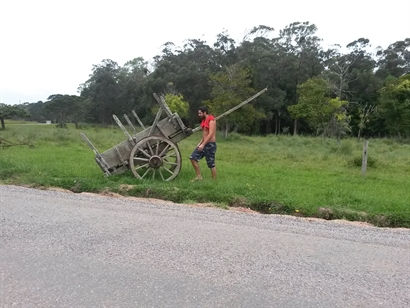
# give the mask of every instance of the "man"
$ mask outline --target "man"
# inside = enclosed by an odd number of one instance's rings
[[[200,170],[198,162],[205,156],[207,164],[211,171],[212,178],[216,179],[215,155],[216,151],[216,120],[214,116],[208,113],[207,107],[200,107],[198,110],[198,117],[202,120],[201,124],[202,132],[202,138],[198,145],[192,153],[190,157],[191,162],[195,170],[196,176],[193,180],[194,181],[202,180],[202,176]]]

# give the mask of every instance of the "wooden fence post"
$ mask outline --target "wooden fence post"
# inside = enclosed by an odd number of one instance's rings
[[[362,164],[362,168],[361,170],[362,176],[365,176],[367,168],[368,152],[368,145],[369,141],[365,139],[363,147]]]

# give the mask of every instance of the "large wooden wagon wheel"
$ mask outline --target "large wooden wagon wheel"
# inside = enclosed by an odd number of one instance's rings
[[[149,136],[139,141],[133,148],[130,154],[129,166],[135,177],[141,179],[151,178],[153,179],[157,178],[165,181],[169,181],[175,178],[179,174],[181,167],[181,155],[177,145],[170,140],[160,136]]]

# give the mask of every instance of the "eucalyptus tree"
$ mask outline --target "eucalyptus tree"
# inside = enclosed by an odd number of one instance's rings
[[[304,118],[316,132],[316,134],[322,134],[328,136],[334,136],[339,137],[350,131],[349,122],[349,117],[347,114],[346,109],[348,102],[332,96],[328,82],[321,77],[313,77],[298,86],[298,103],[287,108],[294,119]]]
[[[385,49],[379,49],[377,53],[378,59],[378,67],[376,75],[383,80],[390,75],[390,76],[399,77],[405,74],[410,74],[410,38],[403,39],[405,40],[397,41],[390,45]]]
[[[399,137],[406,137],[410,136],[410,73],[397,78],[392,78],[380,91],[379,111],[383,118],[384,119],[387,130],[391,135]]]
[[[245,36],[243,41],[237,49],[239,63],[244,67],[249,68],[252,80],[252,86],[256,89],[268,88],[267,93],[258,98],[257,107],[266,115],[261,121],[260,131],[263,133],[280,132],[280,124],[285,102],[286,93],[281,86],[287,84],[287,79],[288,75],[286,71],[283,71],[283,63],[286,58],[286,54],[278,45],[274,36],[274,29],[264,25],[260,25],[255,27]]]
[[[210,98],[211,88],[209,81],[209,75],[219,69],[215,60],[215,53],[213,49],[202,40],[194,39],[189,39],[183,47],[183,49],[177,48],[171,43],[167,43],[161,55],[156,57],[155,56],[154,71],[150,76],[149,88],[156,92],[162,93],[167,92],[171,89],[178,93],[181,93],[185,99],[189,102],[190,110],[190,121],[191,123],[197,120],[196,114],[199,106],[206,100]]]
[[[43,122],[47,120],[48,120],[46,113],[44,109],[44,104],[41,100],[37,102],[33,103],[26,102],[21,105],[19,105],[27,111],[29,115],[28,118],[31,121]]]
[[[370,120],[370,113],[374,111],[378,96],[377,91],[380,86],[380,84],[374,73],[376,62],[373,58],[370,47],[371,47],[369,40],[365,38],[360,38],[348,44],[343,52],[340,46],[336,46],[336,48],[329,50],[328,57],[326,61],[326,69],[323,75],[328,81],[332,89],[334,95],[342,99],[350,102],[347,107],[351,118],[351,124],[353,133],[361,135],[368,125],[371,125]]]
[[[73,95],[68,95],[56,94],[48,97],[48,100],[44,104],[44,111],[47,116],[55,121],[60,128],[66,127],[66,123],[71,122],[75,123],[77,129],[80,121],[84,120],[85,106],[83,103],[84,99],[79,96]]]
[[[120,69],[118,75],[118,96],[116,100],[116,105],[115,109],[117,114],[122,114],[130,112],[131,110],[135,110],[142,118],[145,118],[149,112],[150,106],[149,102],[152,97],[152,93],[148,93],[146,87],[149,73],[148,62],[141,57],[137,57],[125,63]]]
[[[308,22],[293,22],[280,31],[277,40],[277,44],[282,51],[283,57],[281,57],[281,73],[287,77],[283,79],[286,82],[281,82],[280,88],[286,92],[284,104],[284,109],[291,105],[296,104],[297,100],[297,90],[298,86],[310,78],[318,75],[323,71],[324,67],[323,63],[325,54],[320,44],[321,40],[316,34],[317,28],[315,25]],[[296,132],[298,119],[294,118],[294,135]]]
[[[234,38],[233,40],[225,30],[217,35],[217,41],[213,44],[214,48],[214,53],[215,63],[218,68],[222,70],[224,67],[235,64],[238,60],[238,56],[236,51],[237,47]]]
[[[251,85],[252,82],[249,70],[239,64],[235,64],[227,67],[224,70],[211,75],[210,77],[212,88],[211,95],[211,99],[205,103],[210,107],[210,111],[216,115],[221,114],[227,110],[237,105],[252,95],[256,92]],[[224,135],[227,138],[228,132],[232,129],[239,132],[248,133],[252,132],[259,119],[264,117],[262,113],[258,112],[251,104],[248,104],[220,121],[219,127],[223,127]]]
[[[112,119],[112,114],[116,112],[116,108],[120,91],[119,83],[121,68],[115,61],[109,59],[105,59],[98,65],[94,65],[89,79],[80,86],[81,96],[90,101],[90,108],[88,114],[88,119],[90,120],[99,122],[105,124],[111,123]]]
[[[21,117],[23,118],[28,116],[28,115],[27,111],[20,106],[9,105],[1,103],[0,104],[0,119],[1,129],[5,129],[5,119],[10,119],[14,117]]]

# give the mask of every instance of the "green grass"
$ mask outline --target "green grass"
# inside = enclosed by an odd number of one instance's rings
[[[93,154],[78,136],[81,131],[87,134],[101,152],[124,140],[123,133],[116,127],[103,128],[88,125],[79,130],[70,129],[58,129],[53,125],[11,125],[0,132],[0,136],[10,141],[28,143],[33,146],[18,146],[0,149],[0,182],[4,183],[40,187],[60,187],[77,192],[87,191],[94,192],[111,191],[126,195],[161,198],[178,202],[212,202],[221,206],[246,206],[264,213],[279,213],[295,215],[321,217],[329,219],[340,218],[370,222],[378,226],[410,227],[410,144],[389,139],[371,139],[369,145],[370,164],[366,177],[361,176],[360,168],[362,143],[354,139],[344,139],[339,144],[336,140],[310,137],[277,136],[251,137],[233,134],[226,140],[218,138],[217,162],[218,180],[212,182],[204,161],[200,162],[205,181],[194,183],[189,183],[194,173],[188,157],[200,137],[197,133],[178,144],[184,161],[178,178],[169,183],[149,180],[141,181],[134,178],[130,172],[105,178],[94,160]]]

